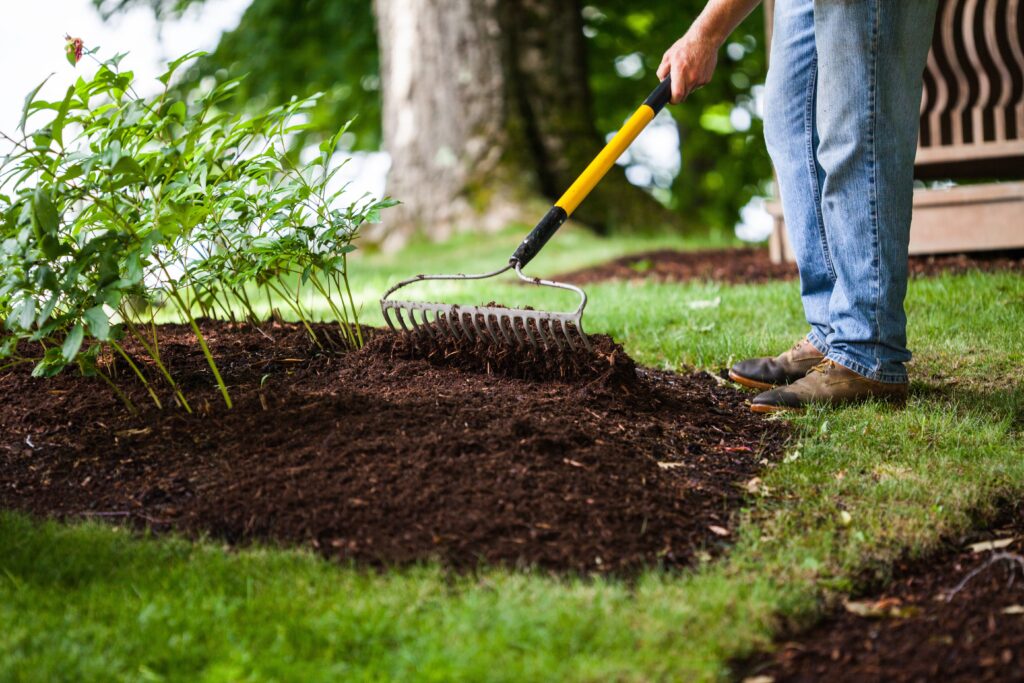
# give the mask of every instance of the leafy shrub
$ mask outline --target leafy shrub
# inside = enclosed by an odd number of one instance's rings
[[[176,70],[200,55],[193,53],[174,61],[159,79],[165,90],[149,99],[135,93],[133,72],[119,69],[123,54],[101,63],[92,79],[79,78],[58,102],[38,98],[42,85],[27,96],[18,139],[2,134],[13,148],[0,167],[0,308],[6,332],[0,345],[0,367],[32,361],[36,376],[51,376],[72,365],[107,382],[127,401],[106,370],[107,360],[120,355],[160,404],[146,374],[121,345],[127,339],[133,340],[187,411],[189,404],[160,358],[156,329],[157,318],[173,317],[189,324],[229,407],[232,402],[196,319],[204,317],[257,322],[286,306],[319,345],[303,295],[312,290],[325,297],[349,347],[359,347],[363,340],[348,278],[347,259],[362,223],[377,220],[380,210],[393,202],[365,197],[350,206],[337,206],[341,190],[328,190],[341,165],[331,163],[344,128],[321,144],[317,158],[301,165],[285,152],[289,137],[302,130],[317,97],[297,99],[254,116],[239,116],[222,108],[240,82],[234,79],[181,100],[167,88]],[[48,113],[46,124],[26,134],[27,122]],[[76,62],[83,48],[69,39],[69,61]],[[267,300],[266,311],[257,310],[256,295]]]

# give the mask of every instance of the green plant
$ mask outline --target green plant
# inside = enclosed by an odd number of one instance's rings
[[[162,77],[163,91],[152,98],[137,95],[132,72],[119,69],[124,54],[100,63],[92,79],[78,78],[59,102],[38,98],[42,84],[27,96],[18,138],[0,133],[13,149],[0,166],[0,307],[6,333],[0,346],[0,366],[33,362],[35,376],[51,376],[72,365],[107,382],[127,403],[127,397],[111,376],[110,361],[120,357],[160,404],[149,375],[160,376],[186,411],[190,405],[160,356],[156,322],[159,315],[188,323],[229,408],[231,397],[198,323],[199,318],[235,318],[237,309],[252,324],[286,305],[319,344],[301,293],[309,287],[326,298],[350,348],[363,344],[357,308],[349,287],[347,261],[360,226],[394,202],[364,197],[347,206],[338,201],[345,187],[332,182],[343,165],[332,162],[345,127],[322,143],[314,160],[302,164],[287,152],[289,138],[307,127],[306,119],[318,98],[299,99],[247,117],[223,109],[241,81],[231,80],[180,99],[168,87],[177,69],[201,55],[193,52],[170,63]],[[68,38],[68,58],[74,64],[84,55],[80,40]],[[46,124],[26,134],[27,122],[48,112]],[[262,290],[269,309],[261,316],[252,300]],[[123,345],[128,338],[143,354],[129,354]]]

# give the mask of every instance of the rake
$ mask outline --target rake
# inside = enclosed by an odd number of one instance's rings
[[[669,101],[671,96],[670,78],[666,77],[626,122],[526,237],[502,268],[481,274],[419,275],[399,282],[386,292],[380,302],[385,320],[392,330],[437,339],[449,338],[472,343],[483,341],[505,346],[543,348],[590,349],[590,343],[583,329],[582,318],[587,302],[587,294],[575,285],[527,276],[523,270],[607,173],[621,155]],[[511,270],[523,281],[534,285],[571,291],[579,295],[579,304],[573,312],[557,312],[491,305],[471,306],[389,299],[395,292],[410,284],[430,280],[480,280],[498,276]]]

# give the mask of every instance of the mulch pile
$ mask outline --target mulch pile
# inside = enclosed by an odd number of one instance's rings
[[[589,335],[590,353],[582,353],[583,343],[574,333],[575,348],[564,342],[559,346],[549,340],[546,347],[539,341],[534,341],[536,345],[522,344],[515,346],[494,343],[485,337],[471,342],[451,335],[422,333],[405,335],[378,335],[368,343],[368,352],[409,360],[423,359],[436,366],[540,382],[549,381],[572,382],[626,388],[637,384],[637,366],[621,346],[605,335]]]
[[[177,325],[161,328],[161,354],[191,401],[195,415],[174,407],[157,410],[123,367],[120,374],[140,412],[133,416],[100,382],[68,373],[51,380],[32,379],[27,368],[0,373],[0,506],[58,518],[91,518],[243,544],[254,541],[310,546],[327,556],[379,568],[436,559],[450,568],[469,571],[481,564],[536,567],[547,571],[628,574],[646,566],[680,567],[728,542],[745,482],[780,451],[788,433],[785,424],[756,417],[744,404],[746,396],[705,374],[682,375],[637,369],[611,339],[594,337],[596,352],[578,361],[569,381],[551,377],[549,366],[533,365],[540,377],[496,362],[482,368],[474,358],[413,357],[406,341],[376,331],[369,345],[358,353],[322,352],[294,325],[267,324],[260,329],[206,322],[203,328],[236,406],[225,409],[190,331]]]
[[[771,659],[747,670],[750,678],[763,681],[829,681],[833,683],[860,681],[956,681],[971,682],[1024,680],[1024,508],[1016,510],[1012,523],[984,535],[999,547],[962,547],[922,562],[899,565],[893,581],[883,593],[849,603],[839,614],[793,642],[782,643],[780,651]]]
[[[798,276],[796,265],[791,263],[773,264],[766,249],[732,248],[689,252],[670,250],[657,250],[619,258],[596,266],[557,276],[553,279],[581,284],[610,280],[637,280],[652,279],[665,282],[714,281],[732,284],[759,284],[775,280],[791,280]],[[945,273],[959,274],[974,270],[989,272],[1003,270],[1024,271],[1024,251],[1011,251],[921,256],[910,256],[910,272],[913,277],[933,276]]]

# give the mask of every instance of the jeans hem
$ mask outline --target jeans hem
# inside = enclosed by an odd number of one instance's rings
[[[812,327],[806,338],[822,355],[827,355],[829,352],[829,347],[824,338]]]
[[[905,384],[909,381],[906,371],[898,372],[884,372],[873,370],[851,358],[851,356],[832,350],[826,354],[826,359],[833,361],[847,369],[871,380],[883,383],[896,384]]]

